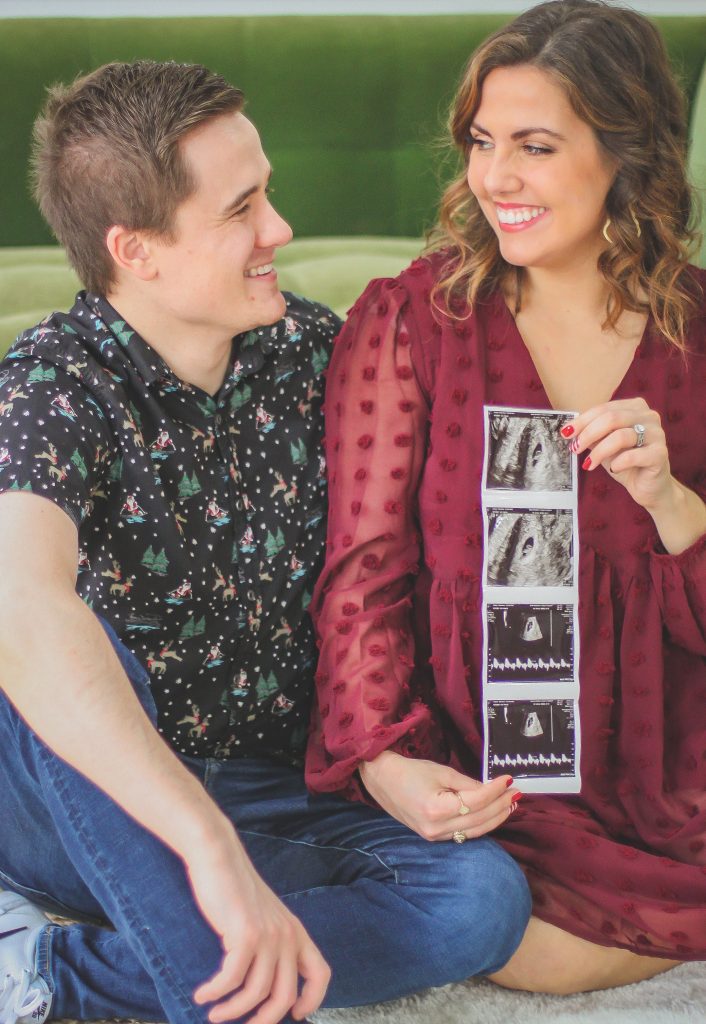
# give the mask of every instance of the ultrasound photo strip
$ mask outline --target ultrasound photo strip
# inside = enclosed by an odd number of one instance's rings
[[[576,459],[559,430],[575,413],[544,410],[485,407],[485,446],[482,497],[485,542],[483,572],[483,707],[485,732],[484,779],[507,773],[521,779],[521,789],[530,792],[580,792],[579,648],[578,607],[578,524]]]

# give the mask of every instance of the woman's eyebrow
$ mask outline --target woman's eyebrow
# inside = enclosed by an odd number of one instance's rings
[[[519,129],[511,134],[512,140],[519,140],[535,133],[542,133],[565,142],[565,137],[559,133],[551,129],[538,126]],[[480,125],[474,122],[471,126],[472,129],[492,139],[492,134]]]

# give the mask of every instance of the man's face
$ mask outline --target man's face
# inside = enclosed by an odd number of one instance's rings
[[[259,326],[274,323],[284,315],[285,305],[272,264],[276,249],[290,242],[293,232],[270,204],[266,190],[271,170],[253,124],[239,112],[213,118],[189,133],[181,143],[182,154],[196,181],[195,192],[178,207],[174,222],[174,242],[152,239],[151,246],[157,268],[157,298],[166,318],[193,325],[195,333],[212,332],[214,338],[229,337]]]

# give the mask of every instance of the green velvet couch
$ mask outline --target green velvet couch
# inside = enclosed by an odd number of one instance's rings
[[[372,276],[396,276],[421,250],[423,242],[416,238],[350,237],[296,239],[277,254],[276,265],[281,288],[322,300],[343,317]],[[81,286],[67,263],[63,251],[55,246],[0,247],[0,352],[4,351],[21,330],[37,322],[53,309],[65,309]]]
[[[27,171],[31,125],[49,83],[68,80],[107,61],[145,57],[204,62],[245,90],[248,112],[258,126],[275,172],[276,205],[292,224],[298,239],[278,256],[282,286],[326,300],[342,313],[371,277],[396,272],[420,249],[422,236],[433,221],[441,185],[453,173],[455,162],[441,143],[447,110],[465,61],[475,46],[510,15],[478,15],[52,19],[0,19],[0,352],[20,330],[50,309],[67,305],[77,286],[60,253],[48,247],[53,240],[28,194]],[[691,129],[690,164],[694,180],[706,189],[706,16],[656,18],[689,100]],[[699,260],[706,264],[706,247]]]

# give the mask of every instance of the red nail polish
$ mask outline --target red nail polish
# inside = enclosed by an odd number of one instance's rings
[[[582,462],[582,468],[587,471],[590,467],[592,463],[591,457],[589,456]]]
[[[506,788],[509,788],[513,783],[513,777],[509,778],[506,784]]]
[[[524,794],[521,792],[517,792],[513,797],[513,803],[517,803],[523,798]]]
[[[560,428],[560,432],[565,438],[571,437],[574,433],[574,426],[571,424],[566,424]]]

